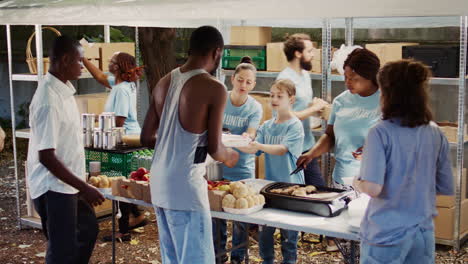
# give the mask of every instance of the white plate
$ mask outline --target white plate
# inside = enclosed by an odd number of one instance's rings
[[[264,204],[260,205],[257,205],[250,208],[244,209],[239,209],[223,207],[223,210],[228,213],[243,215],[245,215],[257,212],[263,209]]]

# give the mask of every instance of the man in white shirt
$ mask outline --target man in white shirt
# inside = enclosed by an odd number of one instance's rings
[[[302,122],[305,136],[302,151],[306,152],[315,145],[315,139],[312,133],[310,125],[310,117],[316,114],[324,108],[328,104],[320,98],[314,98],[310,76],[310,71],[312,68],[312,63],[314,47],[309,35],[305,34],[292,34],[284,43],[284,51],[289,65],[277,76],[277,79],[289,79],[295,84],[296,92],[296,99],[293,106],[293,110],[295,114]],[[324,186],[325,184],[321,174],[317,160],[313,160],[305,169],[304,174],[305,183],[309,185]]]
[[[46,264],[88,263],[92,253],[98,232],[98,226],[92,206],[100,204],[104,201],[104,197],[97,189],[86,183],[85,178],[85,161],[82,132],[79,113],[73,94],[77,91],[68,80],[76,80],[80,76],[82,67],[83,51],[78,42],[65,36],[61,36],[55,39],[49,55],[51,59],[51,65],[49,71],[38,85],[30,106],[30,119],[31,135],[29,146],[27,165],[28,171],[27,182],[36,210],[40,215],[44,233],[48,240],[48,246],[46,258]]]

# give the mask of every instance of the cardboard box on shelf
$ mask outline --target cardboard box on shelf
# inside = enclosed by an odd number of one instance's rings
[[[450,208],[455,206],[455,196],[437,195],[436,200],[436,205],[437,207],[441,207]],[[462,202],[467,199],[467,170],[465,167],[463,170],[462,176],[461,195],[462,199],[461,197]],[[452,169],[454,176],[454,181],[456,178],[456,168]]]
[[[457,123],[445,122],[438,122],[436,123],[440,126],[439,127],[446,137],[447,139],[450,143],[456,143],[458,139],[458,125]],[[467,140],[468,138],[467,130],[467,126],[465,123],[464,128],[464,135],[465,139],[463,140]]]
[[[375,53],[379,58],[381,66],[385,65],[387,62],[399,60],[403,59],[402,54],[402,50],[403,46],[409,46],[420,45],[417,43],[375,43],[373,44],[367,44],[366,43],[365,48]]]
[[[438,212],[438,216],[436,216],[434,220],[435,230],[435,237],[441,239],[445,239],[449,240],[453,239],[454,228],[455,212],[455,207],[448,208],[442,207],[437,207]],[[460,219],[460,234],[465,234],[468,230],[468,198],[462,202],[461,206]]]
[[[215,190],[208,190],[208,195],[210,206],[210,210],[213,211],[223,211],[222,206],[222,198],[230,192],[225,191]]]
[[[321,73],[322,71],[322,58],[321,53],[322,55],[322,50],[320,49],[315,49],[314,52],[314,56],[312,62],[312,70],[310,71],[317,73]]]
[[[95,93],[93,94],[75,95],[75,98],[80,114],[85,113],[93,113],[97,115],[101,114],[104,110],[105,104],[107,100],[108,93]]]
[[[282,70],[288,66],[288,63],[285,55],[283,50],[283,46],[284,46],[283,42],[278,42],[276,43],[268,43],[266,44],[267,48],[267,71],[276,72],[282,71]]]
[[[89,62],[95,66],[96,67],[100,69],[100,59],[98,58],[94,59],[88,58]],[[88,72],[87,68],[85,67],[83,67],[82,72]]]
[[[271,27],[267,27],[245,26],[233,26],[231,28],[230,41],[230,45],[249,45],[264,46],[271,41]]]
[[[129,54],[133,56],[135,56],[135,43],[129,42],[121,42],[119,43],[99,43],[100,49],[100,69],[107,71],[110,60],[114,54],[114,53],[119,52],[124,52]]]

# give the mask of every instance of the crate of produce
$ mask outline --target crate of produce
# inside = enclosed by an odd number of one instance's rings
[[[124,148],[112,150],[95,149],[91,148],[85,148],[86,168],[89,172],[89,162],[93,161],[97,161],[101,162],[101,172],[106,172],[106,175],[111,176],[118,176],[122,175],[126,177],[133,171],[132,166],[132,159],[136,152],[145,149],[143,148]]]
[[[258,70],[266,70],[266,46],[241,46],[227,45],[224,49],[222,61],[222,67],[225,69],[234,69],[240,62],[243,57],[247,56],[251,57],[253,63]]]

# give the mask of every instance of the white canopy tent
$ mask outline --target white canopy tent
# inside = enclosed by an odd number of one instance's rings
[[[48,0],[7,0],[0,3],[0,24],[21,25],[41,24],[46,25],[103,25],[177,27],[195,27],[206,24],[242,25],[260,25],[294,27],[321,27],[321,18],[339,18],[352,17],[356,18],[383,17],[404,17],[396,25],[387,19],[376,21],[362,20],[362,23],[357,23],[354,27],[382,27],[387,26],[398,27],[459,26],[459,20],[440,16],[459,16],[468,13],[468,0],[388,0],[384,1],[366,0],[335,0],[331,2],[315,0]],[[439,18],[426,19],[408,18],[421,16],[429,17],[436,16]],[[344,22],[337,22],[338,26],[344,26]]]

